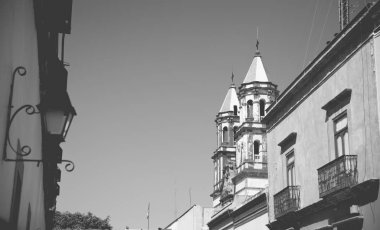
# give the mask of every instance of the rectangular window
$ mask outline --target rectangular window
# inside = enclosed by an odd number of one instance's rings
[[[217,165],[218,173],[217,177],[218,179],[217,180],[219,183],[220,179],[220,157],[217,161]]]
[[[220,160],[220,180],[224,179],[223,178],[223,157],[221,157]]]
[[[217,164],[215,160],[214,163],[214,184],[217,184]]]
[[[334,121],[334,135],[335,143],[336,157],[339,157],[343,155],[350,155],[349,146],[348,127],[347,112],[343,114],[338,116]]]
[[[286,156],[287,174],[287,180],[288,186],[292,186],[295,185],[295,161],[294,152],[292,151]]]

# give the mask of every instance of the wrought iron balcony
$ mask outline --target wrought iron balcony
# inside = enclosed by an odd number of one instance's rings
[[[320,198],[323,198],[340,190],[354,186],[358,183],[357,160],[357,155],[343,155],[330,162],[318,169],[318,173],[319,191]]]
[[[239,173],[244,170],[244,171],[248,171],[267,172],[267,163],[265,162],[257,162],[253,160],[245,160],[244,162],[237,167],[237,173]]]
[[[264,156],[262,161],[256,160],[258,161],[250,160],[244,160],[236,169],[236,175],[232,179],[234,183],[237,183],[243,179],[249,177],[264,178],[268,178],[268,172],[266,158],[265,159]]]
[[[276,219],[287,214],[291,212],[297,211],[299,209],[300,195],[300,187],[298,186],[288,186],[276,194],[274,196],[274,207],[275,217]]]

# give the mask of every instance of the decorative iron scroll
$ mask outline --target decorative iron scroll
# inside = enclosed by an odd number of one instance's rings
[[[21,76],[25,76],[27,72],[25,67],[19,66],[12,72],[12,79],[9,99],[8,108],[8,117],[7,124],[6,135],[4,143],[3,161],[10,161],[15,162],[19,161],[26,162],[36,162],[38,167],[39,163],[44,163],[45,161],[41,159],[25,159],[21,158],[31,154],[32,150],[30,146],[26,145],[16,148],[12,144],[10,137],[10,131],[11,125],[14,120],[16,116],[20,111],[25,110],[26,114],[31,115],[35,114],[39,114],[38,110],[35,106],[28,104],[24,105],[19,108],[12,114],[12,110],[13,106],[12,104],[13,100],[14,82],[17,75]],[[67,172],[71,172],[74,170],[75,166],[73,162],[69,160],[62,160],[62,162],[66,162],[65,169]],[[7,149],[8,145],[16,155],[22,157],[15,159],[7,159]]]

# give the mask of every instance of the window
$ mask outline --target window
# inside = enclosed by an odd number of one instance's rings
[[[254,155],[259,155],[259,151],[260,145],[259,141],[255,140],[257,141],[254,141]]]
[[[288,186],[292,186],[295,185],[295,162],[294,151],[292,151],[286,156],[287,174],[287,180]]]
[[[265,101],[266,100],[262,99],[259,101],[260,107],[260,116],[264,116],[265,114]]]
[[[223,178],[223,157],[221,157],[220,160],[220,173],[219,171],[220,175],[220,182]]]
[[[335,157],[339,157],[343,155],[350,155],[349,142],[348,125],[350,114],[351,113],[349,104],[351,99],[352,89],[346,88],[337,95],[323,106],[322,105],[322,109],[326,111],[326,121],[328,126],[329,134],[330,134],[329,139],[334,141],[329,142],[329,149],[331,153],[335,153]]]
[[[217,182],[217,175],[218,177],[217,173],[218,167],[217,168],[217,163],[218,162],[214,161],[214,183],[216,186]]]
[[[247,118],[253,118],[253,101],[251,100],[250,99],[247,103]]]
[[[220,170],[220,159],[218,159],[217,162],[217,183],[219,183],[220,173],[219,174]]]
[[[229,128],[225,127],[223,129],[223,143],[227,143],[228,141],[228,129]]]
[[[235,104],[233,107],[234,111],[234,115],[237,115],[237,106]]]
[[[234,133],[235,135],[238,129],[237,125],[236,127],[235,125],[233,129]]]
[[[349,148],[348,125],[347,117],[347,113],[343,113],[343,114],[338,116],[334,121],[334,133],[335,143],[336,157],[339,157],[343,155],[350,155]]]

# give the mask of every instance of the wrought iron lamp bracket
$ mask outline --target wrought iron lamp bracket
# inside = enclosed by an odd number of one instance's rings
[[[23,159],[23,157],[30,155],[32,151],[31,147],[27,145],[24,145],[20,147],[15,148],[10,140],[10,131],[11,125],[16,116],[20,111],[24,110],[29,115],[38,114],[40,113],[36,107],[30,104],[24,105],[19,108],[12,114],[11,111],[14,106],[12,104],[13,98],[14,82],[17,75],[21,76],[25,76],[27,72],[25,67],[19,66],[12,72],[12,80],[8,108],[8,114],[6,134],[5,141],[4,140],[3,159],[4,161],[13,162],[36,162],[38,167],[40,163],[48,162],[46,160],[34,159]],[[73,162],[69,160],[63,160],[60,162],[66,162],[65,169],[67,172],[71,172],[74,170],[75,166]],[[7,146],[19,157],[16,159],[8,159],[7,154]]]

